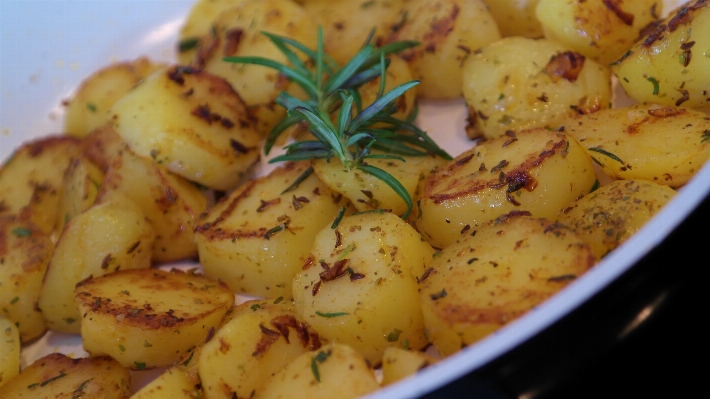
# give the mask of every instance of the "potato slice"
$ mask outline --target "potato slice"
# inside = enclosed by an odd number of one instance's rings
[[[104,172],[87,157],[82,154],[80,154],[72,160],[63,177],[61,185],[61,198],[58,205],[56,225],[55,228],[57,235],[60,235],[66,224],[70,220],[93,205],[98,195],[100,186],[104,179]]]
[[[254,121],[241,98],[224,79],[203,71],[184,66],[174,66],[158,71],[146,78],[129,93],[116,102],[110,111],[110,120],[115,130],[137,155],[151,158],[172,172],[211,188],[219,190],[228,190],[234,188],[248,169],[258,158],[260,137],[255,128]]]
[[[708,90],[710,86],[710,57],[708,57],[710,46],[710,3],[704,0],[695,0],[687,2],[650,29],[644,30],[640,39],[612,65],[612,69],[622,87],[630,98],[641,103],[671,105],[698,108],[710,105]]]
[[[677,188],[688,182],[710,157],[710,117],[703,113],[685,108],[635,105],[633,106],[608,110],[565,121],[564,126],[566,132],[580,142],[595,162],[600,165],[606,174],[615,179],[643,179]]]
[[[331,399],[336,391],[338,399],[357,398],[380,388],[373,373],[361,355],[356,351],[346,345],[338,344],[332,344],[315,351],[306,353],[295,359],[266,382],[262,389],[257,392],[254,399]]]
[[[155,164],[149,159],[139,157],[128,149],[119,153],[107,172],[99,196],[105,196],[116,191],[131,200],[140,208],[155,232],[151,260],[157,263],[197,257],[197,250],[193,231],[199,215],[207,208],[207,200],[198,187],[181,177],[171,173],[161,165]]]
[[[82,398],[86,397],[112,399],[127,399],[130,394],[130,373],[117,362],[109,357],[101,357],[73,359],[59,353],[53,353],[39,359],[27,367],[17,376],[0,388],[0,396],[4,399],[18,399],[22,398],[43,399],[70,398]]]
[[[259,296],[280,296],[291,297],[291,283],[294,275],[298,273],[306,260],[316,235],[322,228],[332,223],[341,208],[348,205],[347,200],[329,190],[314,174],[297,184],[297,179],[310,167],[307,162],[287,164],[273,171],[269,176],[250,181],[232,193],[209,212],[203,224],[196,229],[196,237],[200,260],[206,275],[224,282],[234,291]],[[283,192],[294,184],[298,185],[293,190]]]
[[[650,181],[636,180],[617,180],[606,185],[576,201],[573,205],[563,210],[559,217],[558,222],[570,227],[576,231],[591,247],[596,257],[600,259],[616,248],[638,231],[675,196],[676,192],[667,186],[661,185]]]
[[[466,233],[435,257],[430,270],[420,279],[422,306],[427,335],[441,355],[448,356],[471,344],[510,322],[540,303],[592,267],[596,260],[591,248],[570,229],[546,220],[519,216],[505,215],[492,222],[472,230],[476,234]]]
[[[125,269],[148,268],[150,264],[151,249],[155,238],[153,230],[138,207],[131,201],[116,192],[110,199],[106,198],[69,222],[60,237],[44,278],[37,303],[43,314],[47,327],[60,332],[80,333],[81,315],[77,309],[72,288],[80,281],[90,277],[97,277],[107,273]]]
[[[73,97],[67,104],[64,129],[67,134],[78,137],[84,137],[97,128],[107,124],[107,112],[115,102],[128,92],[142,79],[164,65],[153,63],[145,57],[140,57],[135,60],[115,63],[96,71],[82,82]]]
[[[0,316],[0,388],[14,377],[18,375],[20,371],[20,337],[18,329],[12,321]]]
[[[434,247],[443,248],[457,240],[461,234],[511,211],[527,211],[537,217],[555,218],[559,211],[590,191],[596,180],[594,169],[588,155],[578,143],[563,133],[539,129],[535,129],[504,136],[481,144],[463,153],[427,177],[422,194],[416,202],[418,209],[414,210],[417,228]]]
[[[64,173],[74,155],[78,153],[80,147],[78,139],[69,137],[51,136],[28,143],[16,150],[0,169],[0,215],[24,213],[24,217],[28,218],[49,235],[53,231],[60,197],[57,192]]]
[[[238,56],[255,56],[267,58],[285,64],[289,64],[288,58],[261,32],[267,32],[288,37],[297,41],[312,49],[317,47],[317,29],[312,16],[301,6],[293,1],[273,0],[241,1],[234,6],[221,12],[213,21],[210,34],[204,37],[199,43],[195,64],[210,73],[224,78],[234,89],[244,101],[250,112],[257,120],[257,129],[265,136],[279,120],[285,116],[287,110],[274,102],[282,90],[301,90],[297,85],[293,85],[278,71],[258,65],[225,62],[223,57]]]
[[[22,221],[13,216],[0,216],[0,307],[2,311],[1,317],[5,317],[15,323],[20,333],[21,342],[26,343],[41,336],[46,330],[42,314],[35,306],[40,290],[43,278],[54,249],[54,245],[47,235],[31,222]]]
[[[176,364],[166,370],[159,376],[141,388],[131,396],[131,399],[177,399],[181,398],[190,399],[200,398],[204,397],[197,369],[197,360],[201,351],[202,345],[195,347],[195,348],[181,357]]]
[[[422,43],[413,49],[403,52],[402,57],[409,62],[414,77],[422,81],[417,90],[422,97],[437,99],[453,99],[461,96],[462,92],[464,73],[462,67],[464,60],[481,47],[500,40],[500,35],[496,22],[483,1],[479,0],[412,0],[405,3],[404,17],[392,36],[392,40],[414,40]]]
[[[434,251],[410,225],[391,213],[366,213],[344,217],[336,228],[326,227],[317,235],[311,254],[311,260],[293,280],[293,294],[297,311],[323,338],[351,346],[372,364],[378,364],[386,347],[396,346],[420,349],[426,345],[423,329],[416,277],[422,275]]]
[[[467,133],[471,139],[481,137],[490,139],[502,136],[508,131],[545,127],[554,129],[563,119],[579,114],[591,113],[610,107],[611,95],[610,72],[607,68],[556,42],[545,39],[537,40],[519,37],[509,37],[482,48],[463,63],[463,93],[469,109]]]
[[[382,366],[382,385],[386,386],[408,377],[414,375],[421,370],[437,362],[438,359],[425,353],[407,350],[402,348],[394,347],[387,347],[384,352]]]
[[[77,284],[75,289],[76,303],[82,316],[81,331],[84,349],[93,356],[108,355],[114,358],[126,368],[143,369],[171,365],[191,349],[206,339],[219,325],[222,318],[234,303],[234,295],[224,284],[190,272],[142,269],[138,270],[123,270],[83,281]]]
[[[227,321],[203,347],[198,359],[198,370],[206,399],[223,398],[249,398],[258,393],[265,381],[301,354],[320,348],[320,338],[312,328],[294,313],[292,304],[282,298],[275,299],[248,301],[236,307]]]
[[[607,65],[616,60],[636,41],[642,29],[646,28],[662,15],[663,0],[613,0],[609,1],[557,0],[539,0],[534,13],[542,26],[546,38],[560,43],[574,51],[582,54],[603,65]]]

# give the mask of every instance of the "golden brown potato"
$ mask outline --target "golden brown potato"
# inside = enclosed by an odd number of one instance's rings
[[[674,187],[679,187],[687,183],[710,157],[710,117],[703,113],[689,109],[669,106],[665,107],[642,105],[635,105],[630,107],[618,108],[579,117],[563,122],[566,132],[580,142],[592,158],[608,175],[616,179],[643,179]]]
[[[97,128],[107,124],[107,112],[115,102],[132,89],[138,82],[163,65],[150,62],[147,58],[141,57],[133,61],[129,61],[112,64],[97,71],[83,81],[72,98],[67,104],[64,129],[67,134],[78,137],[84,137]]]
[[[425,353],[407,350],[402,348],[394,347],[389,347],[385,349],[382,364],[382,385],[386,386],[413,375],[432,364],[438,362],[438,359]]]
[[[273,375],[298,356],[309,351],[319,349],[321,345],[319,335],[306,323],[292,311],[293,305],[282,298],[248,301],[235,308],[227,321],[203,347],[198,359],[198,370],[206,399],[225,398],[247,398],[257,394],[265,382]]]
[[[60,353],[53,353],[39,359],[27,367],[17,376],[4,385],[0,387],[0,397],[4,399],[17,399],[26,398],[37,399],[80,398],[125,399],[129,397],[131,376],[129,372],[109,357],[101,357],[73,359]]]
[[[371,212],[344,217],[335,229],[330,226],[325,227],[317,236],[312,250],[310,260],[293,280],[293,292],[296,310],[321,336],[331,341],[349,345],[374,365],[380,363],[385,347],[396,346],[420,349],[426,345],[417,290],[417,277],[423,273],[434,251],[412,227],[394,214]]]
[[[542,26],[535,13],[536,6],[539,0],[483,0],[488,7],[496,22],[501,34],[503,37],[518,36],[533,38],[538,38],[543,36],[543,31]]]
[[[509,130],[520,130],[540,127],[553,128],[566,118],[579,114],[586,114],[609,108],[611,99],[610,72],[607,68],[553,41],[542,39],[535,40],[519,37],[509,37],[484,47],[466,60],[463,65],[463,93],[469,109],[467,133],[470,138],[484,137],[488,139],[502,136]]]
[[[265,136],[271,129],[285,114],[286,110],[274,102],[281,90],[299,90],[284,75],[273,69],[258,65],[248,65],[237,63],[225,62],[223,57],[240,56],[257,56],[267,58],[285,64],[289,63],[285,55],[261,32],[267,32],[292,38],[312,49],[316,49],[317,29],[312,16],[301,6],[290,0],[251,0],[240,2],[236,5],[221,12],[214,20],[211,34],[204,37],[199,41],[195,64],[208,72],[224,78],[242,98],[257,122],[256,127]]]
[[[536,7],[536,15],[542,26],[546,38],[560,43],[572,50],[580,53],[603,65],[607,65],[616,60],[637,40],[641,31],[657,20],[662,13],[663,1],[659,0],[612,0],[596,1],[574,0],[539,0]]]
[[[77,216],[68,223],[59,239],[45,274],[37,303],[43,314],[47,327],[56,331],[79,334],[80,330],[81,315],[77,309],[74,297],[73,288],[77,283],[85,279],[124,269],[149,268],[150,264],[151,249],[155,238],[154,232],[140,209],[130,200],[115,192],[110,199],[105,197],[102,202],[95,205]]]
[[[151,259],[156,263],[173,261],[197,257],[197,249],[193,231],[199,215],[207,209],[207,199],[195,185],[181,177],[168,172],[163,166],[141,157],[126,149],[117,156],[108,170],[99,195],[101,197],[117,192],[134,202],[142,211],[155,233]]]
[[[107,171],[115,157],[127,147],[125,143],[112,126],[108,125],[104,126],[93,131],[90,134],[83,138],[81,148],[82,155],[86,156],[89,160],[101,168],[103,172]]]
[[[563,133],[541,129],[535,129],[516,133],[485,142],[463,153],[427,177],[420,196],[416,201],[417,208],[413,211],[417,228],[434,247],[443,248],[455,241],[461,234],[511,211],[528,211],[534,216],[554,219],[559,211],[590,191],[596,180],[594,169],[591,160],[579,143]]]
[[[347,200],[330,190],[314,174],[297,184],[298,179],[309,167],[309,162],[287,163],[284,167],[276,169],[269,175],[249,182],[233,192],[209,211],[201,225],[197,227],[196,236],[200,260],[206,275],[224,282],[235,292],[261,296],[280,296],[291,297],[291,282],[294,275],[298,273],[309,255],[315,236],[322,228],[331,224],[342,207],[348,206]],[[295,183],[295,189],[284,191]]]
[[[671,105],[698,108],[710,105],[710,96],[707,91],[710,86],[710,56],[710,3],[704,0],[695,0],[688,2],[673,12],[656,26],[652,26],[643,32],[643,36],[612,66],[612,70],[629,97],[641,103]]]
[[[13,321],[0,316],[0,388],[14,377],[18,375],[20,371],[20,351],[21,349],[19,332]]]
[[[254,397],[256,399],[331,399],[336,392],[338,399],[357,398],[376,390],[380,387],[373,373],[363,358],[354,350],[346,345],[338,344],[331,344],[320,349],[303,354],[289,363],[264,384]]]
[[[77,284],[74,291],[77,306],[82,317],[81,330],[84,349],[93,356],[109,355],[125,367],[138,370],[171,365],[183,355],[210,336],[219,325],[224,315],[234,304],[234,296],[226,285],[197,274],[175,270],[169,272],[152,269],[124,270],[98,277],[84,280]]]
[[[110,119],[114,129],[137,155],[151,158],[155,162],[162,165],[172,172],[211,188],[219,190],[228,190],[235,187],[248,169],[258,159],[260,150],[259,145],[260,137],[255,128],[254,121],[244,103],[239,96],[224,79],[203,71],[183,66],[174,66],[156,72],[145,79],[129,93],[116,102],[110,111]]]
[[[510,214],[462,234],[456,242],[448,246],[435,257],[428,271],[420,278],[422,309],[428,338],[442,355],[448,356],[482,338],[523,314],[546,299],[593,266],[596,260],[592,251],[570,228],[544,220]]]
[[[43,278],[54,249],[52,241],[33,223],[19,220],[13,216],[0,216],[0,308],[3,316],[15,323],[19,331],[22,342],[26,343],[41,336],[46,331],[42,314],[35,306],[39,293]]]
[[[501,36],[495,21],[482,0],[410,0],[405,3],[405,17],[397,27],[391,40],[414,40],[422,43],[417,47],[402,53],[402,57],[409,62],[414,77],[423,81],[418,87],[419,95],[426,98],[441,99],[450,99],[460,97],[462,92],[464,74],[462,68],[463,62],[479,48],[499,40]]]
[[[558,222],[570,227],[576,231],[580,237],[588,243],[594,252],[596,257],[600,259],[623,243],[639,230],[675,196],[676,192],[667,186],[661,185],[650,181],[636,180],[617,180],[606,185],[576,201],[572,206],[565,208],[558,218]]]
[[[57,218],[55,228],[57,235],[60,235],[64,227],[68,221],[89,208],[95,201],[98,195],[100,186],[104,179],[104,174],[102,170],[85,156],[81,154],[72,159],[72,160],[63,177],[61,184],[61,198],[58,205]]]

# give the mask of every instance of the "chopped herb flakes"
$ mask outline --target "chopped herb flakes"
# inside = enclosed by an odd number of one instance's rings
[[[20,237],[27,237],[32,235],[31,231],[30,230],[26,228],[19,227],[14,229],[13,228],[12,232],[15,236]]]
[[[318,363],[322,363],[329,357],[329,353],[324,352],[320,350],[311,360],[311,369],[314,376],[317,382],[321,381],[318,367]]]
[[[386,337],[387,342],[394,342],[398,341],[400,336],[402,332],[401,330],[395,328],[395,329],[387,334]]]
[[[659,82],[656,78],[652,77],[648,77],[647,80],[652,83],[653,87],[653,91],[652,94],[654,95],[658,95],[659,93],[660,87]]]
[[[350,314],[346,312],[334,312],[328,313],[317,311],[316,310],[315,314],[321,317],[330,318],[343,316],[348,315]]]

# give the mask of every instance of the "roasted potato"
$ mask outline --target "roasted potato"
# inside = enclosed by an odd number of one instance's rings
[[[422,352],[413,351],[395,347],[389,347],[385,349],[382,364],[382,385],[387,386],[410,376],[414,375],[421,370],[439,361],[439,359]]]
[[[416,278],[422,274],[431,260],[433,250],[412,227],[392,213],[364,213],[344,217],[336,227],[327,226],[317,235],[310,257],[303,270],[293,279],[293,293],[296,310],[321,336],[331,341],[349,345],[374,365],[380,363],[385,347],[396,346],[420,349],[426,345],[421,317]]]
[[[518,36],[533,38],[538,38],[543,36],[543,31],[542,26],[535,13],[536,6],[539,0],[483,0],[496,22],[501,34],[503,37]]]
[[[590,191],[595,184],[596,178],[592,161],[578,142],[563,133],[544,129],[536,129],[515,133],[482,143],[465,152],[427,176],[420,196],[416,200],[417,207],[413,212],[417,228],[434,247],[443,248],[457,240],[461,234],[511,211],[528,211],[534,216],[554,219],[559,211]]]
[[[169,272],[153,269],[125,270],[81,281],[74,290],[77,306],[82,317],[81,328],[84,349],[93,356],[110,355],[126,368],[143,369],[171,365],[186,353],[209,337],[220,324],[223,317],[234,303],[234,296],[227,286],[216,281],[194,273],[175,270]]]
[[[606,174],[616,179],[643,179],[674,187],[679,187],[687,183],[710,157],[710,117],[703,113],[689,109],[670,106],[662,107],[654,105],[635,105],[630,107],[617,108],[565,121],[563,125],[567,133],[576,139]]]
[[[254,121],[244,103],[239,96],[224,79],[203,71],[183,66],[174,66],[159,70],[146,78],[129,93],[116,102],[109,112],[111,124],[119,135],[137,155],[151,158],[155,162],[162,165],[172,172],[208,187],[218,190],[229,190],[235,187],[248,169],[258,158],[260,136],[256,130]]]
[[[59,353],[53,353],[39,359],[21,371],[22,372],[0,388],[0,397],[4,399],[18,399],[22,398],[43,399],[70,398],[84,398],[127,399],[130,394],[130,386],[131,376],[127,369],[120,366],[115,360],[108,357],[80,358],[74,359]]]
[[[18,375],[20,371],[20,351],[21,349],[19,332],[13,321],[0,316],[0,388],[14,377]]]
[[[671,105],[698,108],[710,105],[710,96],[707,91],[710,86],[710,76],[707,72],[710,68],[710,15],[710,3],[704,0],[696,0],[688,2],[673,12],[666,18],[643,32],[642,38],[638,41],[612,65],[612,70],[628,96],[641,103]]]
[[[82,154],[78,154],[71,162],[65,172],[60,185],[61,191],[61,197],[59,201],[55,229],[57,235],[60,235],[66,224],[70,220],[79,214],[87,210],[95,201],[98,195],[101,184],[104,179],[104,172],[87,157]]]
[[[502,136],[508,131],[544,127],[555,127],[567,117],[595,112],[610,107],[611,96],[610,73],[607,68],[553,41],[542,39],[535,40],[521,37],[509,37],[482,48],[463,63],[463,92],[469,111],[467,133],[470,138],[482,137],[489,139]]]
[[[430,270],[419,279],[421,287],[420,292],[427,336],[441,355],[448,356],[482,338],[528,311],[581,275],[594,265],[596,259],[590,247],[569,228],[546,220],[508,214],[463,234],[453,243],[441,251],[430,264]]]
[[[46,330],[42,314],[35,306],[46,270],[54,249],[54,245],[48,236],[32,223],[20,220],[13,216],[0,216],[0,306],[2,313],[0,317],[4,317],[15,323],[20,333],[20,339],[24,344],[41,336]]]

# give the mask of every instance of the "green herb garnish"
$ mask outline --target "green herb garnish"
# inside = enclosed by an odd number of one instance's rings
[[[619,157],[614,154],[607,151],[599,147],[591,147],[587,150],[596,152],[606,156],[622,164],[624,164],[624,163]]]
[[[29,229],[20,227],[16,228],[15,227],[12,231],[13,234],[18,237],[27,237],[32,235],[32,233]]]
[[[343,316],[348,315],[350,314],[346,312],[338,312],[326,313],[318,311],[316,311],[315,314],[321,317],[330,318]]]
[[[311,360],[311,369],[314,376],[317,382],[320,382],[320,375],[318,367],[318,363],[322,363],[329,357],[329,353],[324,352],[320,350]]]
[[[659,85],[659,81],[656,78],[652,77],[648,77],[647,80],[652,83],[653,87],[653,91],[652,94],[654,95],[658,95],[660,89]]]

